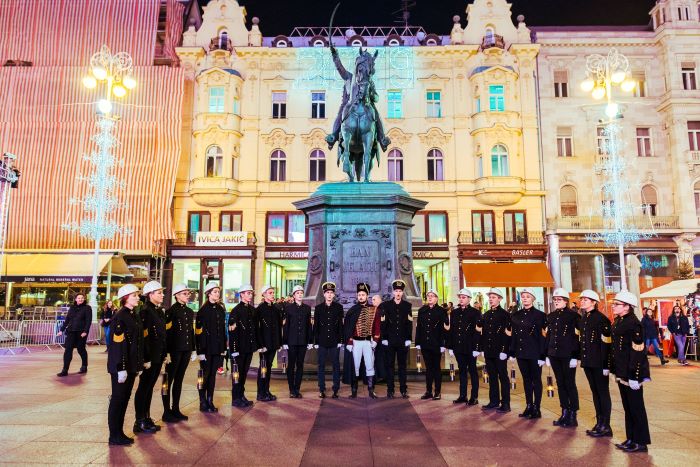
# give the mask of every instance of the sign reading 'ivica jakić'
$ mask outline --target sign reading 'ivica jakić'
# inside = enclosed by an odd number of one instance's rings
[[[233,231],[231,232],[197,232],[195,242],[196,246],[209,246],[216,247],[227,246],[231,247],[240,246],[247,246],[247,231]]]

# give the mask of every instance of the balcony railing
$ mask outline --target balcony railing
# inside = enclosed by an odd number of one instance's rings
[[[696,151],[690,150],[688,151],[687,152],[687,160],[689,163],[700,164],[700,151]]]
[[[230,38],[223,39],[222,37],[218,36],[211,39],[209,47],[209,51],[220,50],[225,50],[230,52],[234,50],[232,42]]]
[[[505,49],[505,42],[503,36],[494,34],[490,34],[483,37],[481,45],[481,49],[484,50],[491,48],[496,48]]]
[[[484,232],[475,236],[472,231],[460,231],[458,235],[458,244],[515,244],[539,245],[545,243],[545,238],[543,232],[539,231],[517,232],[499,232],[488,234]]]
[[[597,216],[563,216],[547,219],[547,225],[548,229],[578,230],[597,230],[610,229],[614,227],[614,220]],[[679,229],[679,216],[634,216],[625,220],[627,226],[641,230],[650,230]]]
[[[191,238],[187,231],[176,231],[174,240],[172,238],[172,244],[176,246],[194,246],[195,244],[194,238],[196,234],[192,234]],[[254,246],[257,240],[256,237],[255,232],[247,232],[247,246]]]

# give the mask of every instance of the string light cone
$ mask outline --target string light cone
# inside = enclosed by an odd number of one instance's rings
[[[169,390],[168,375],[167,371],[162,373],[161,386],[161,395],[164,396],[168,396],[169,394]]]
[[[416,362],[417,372],[420,373],[422,372],[422,355],[420,350],[418,350],[416,356]]]
[[[238,384],[240,375],[239,376],[239,371],[237,363],[234,362],[232,366],[232,378],[233,384]]]
[[[267,375],[267,369],[266,360],[264,354],[261,354],[260,361],[260,369],[261,379],[265,379]]]

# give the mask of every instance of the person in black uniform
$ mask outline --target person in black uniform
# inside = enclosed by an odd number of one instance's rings
[[[324,297],[324,302],[317,304],[314,310],[313,336],[314,346],[318,351],[318,375],[319,397],[326,398],[325,371],[326,360],[330,359],[332,365],[333,391],[332,398],[338,398],[338,392],[340,388],[340,362],[339,355],[343,339],[343,308],[338,302],[334,301],[336,285],[332,282],[325,282],[322,286]]]
[[[387,389],[387,398],[393,398],[395,390],[394,378],[395,360],[398,364],[399,387],[402,398],[408,398],[407,375],[407,361],[413,333],[413,320],[411,304],[403,299],[405,284],[403,280],[397,279],[392,282],[393,298],[384,302],[381,306],[380,315],[381,342],[384,347],[386,357]]]
[[[609,318],[596,309],[600,298],[594,290],[583,290],[580,296],[580,308],[583,312],[580,322],[580,352],[581,364],[590,386],[596,414],[596,425],[590,430],[586,430],[586,434],[593,437],[611,437],[613,433],[610,426],[611,406],[609,387],[609,368],[608,359],[611,341],[611,324]]]
[[[136,417],[133,429],[134,433],[144,432],[153,433],[160,430],[160,426],[156,425],[150,415],[150,409],[154,386],[157,382],[166,353],[166,342],[165,313],[161,306],[163,302],[164,295],[162,285],[156,281],[151,281],[144,285],[143,291],[144,303],[139,312],[143,327],[144,345],[144,370],[140,377],[134,400],[135,412]]]
[[[307,349],[313,348],[312,338],[311,308],[302,302],[304,291],[303,287],[299,286],[295,286],[292,293],[293,301],[285,305],[284,312],[283,339],[283,348],[288,351],[288,360],[287,377],[290,394],[290,398],[302,398],[300,387],[302,382],[304,361]]]
[[[351,393],[350,398],[357,398],[358,382],[360,374],[361,363],[364,361],[367,379],[369,397],[376,400],[377,396],[374,391],[375,383],[374,351],[381,336],[380,321],[380,314],[376,308],[368,303],[370,288],[368,283],[357,283],[357,303],[348,310],[344,322],[344,336],[346,347],[345,364],[352,368],[350,381],[351,387]]]
[[[108,414],[109,437],[108,441],[110,445],[130,445],[135,441],[124,434],[123,429],[124,419],[136,376],[142,373],[144,363],[143,358],[143,328],[140,319],[135,315],[134,311],[139,301],[139,292],[137,287],[132,284],[127,284],[120,288],[117,295],[121,305],[120,311],[113,315],[111,341],[108,354],[107,369],[111,376],[112,393],[109,401]]]
[[[76,349],[81,358],[82,364],[79,373],[83,374],[87,372],[88,360],[88,355],[86,349],[86,345],[87,337],[89,333],[92,319],[92,309],[85,301],[85,295],[80,293],[75,296],[75,303],[71,305],[64,321],[57,335],[60,336],[64,333],[66,334],[64,346],[63,367],[57,376],[62,377],[67,376],[74,349]]]
[[[232,406],[243,408],[254,404],[245,397],[245,385],[253,354],[259,348],[257,342],[257,319],[253,302],[253,288],[250,284],[242,286],[239,290],[241,300],[231,311],[228,322],[229,338],[229,349],[231,353],[232,365],[237,363],[239,376],[238,382],[232,385]]]
[[[416,349],[421,351],[426,367],[426,392],[421,396],[422,400],[432,399],[441,400],[441,379],[442,375],[440,366],[441,356],[445,351],[447,333],[450,329],[449,317],[446,310],[437,304],[438,296],[434,289],[429,289],[426,294],[427,304],[422,306],[418,311],[416,333]],[[433,394],[433,383],[435,390]]]
[[[209,282],[203,290],[207,301],[199,310],[196,317],[195,332],[196,349],[203,376],[204,387],[199,389],[200,411],[211,413],[218,412],[218,408],[214,404],[214,395],[217,369],[223,364],[223,355],[226,351],[227,344],[226,333],[225,306],[220,302],[221,288],[217,282]]]
[[[275,304],[275,289],[269,285],[265,285],[261,290],[263,301],[258,306],[256,310],[257,318],[257,341],[261,351],[260,355],[265,358],[266,372],[264,378],[261,371],[258,372],[257,386],[258,390],[257,401],[269,402],[278,398],[270,392],[270,383],[272,364],[277,352],[281,347],[282,343],[282,313],[278,305]]]
[[[526,409],[518,416],[530,419],[541,419],[541,412],[540,408],[543,390],[542,381],[542,367],[545,363],[546,343],[545,335],[546,323],[545,313],[533,306],[535,299],[534,290],[525,287],[521,292],[522,309],[516,311],[511,317],[512,329],[512,336],[510,350],[510,355],[516,358],[522,376],[526,403]]]
[[[615,318],[612,328],[612,345],[609,360],[611,372],[615,375],[619,388],[625,415],[626,440],[615,445],[626,452],[647,452],[647,447],[651,442],[647,416],[644,402],[642,385],[651,381],[649,366],[641,323],[634,313],[634,308],[638,306],[637,297],[624,289],[616,295],[613,304],[613,311]]]
[[[169,357],[166,357],[166,369],[168,376],[169,394],[162,396],[164,408],[163,421],[167,423],[173,423],[189,419],[180,410],[179,405],[184,377],[190,361],[194,361],[197,357],[195,352],[194,319],[194,312],[186,305],[192,292],[185,284],[179,284],[173,287],[172,293],[176,300],[166,313],[166,346]],[[170,400],[172,395],[172,407]]]
[[[553,426],[572,427],[578,426],[576,413],[579,408],[578,394],[575,380],[579,354],[579,340],[580,316],[569,308],[569,294],[564,288],[556,288],[553,293],[554,310],[547,317],[547,329],[546,333],[547,347],[547,353],[546,364],[552,367],[557,385],[562,415],[558,420],[553,421]]]
[[[487,294],[489,305],[489,309],[482,317],[483,326],[480,341],[480,347],[485,358],[487,373],[489,377],[489,403],[481,408],[484,410],[497,409],[500,413],[510,412],[510,384],[506,361],[510,345],[511,327],[511,315],[499,305],[504,296],[499,288],[491,288]]]
[[[479,379],[476,364],[476,358],[479,354],[478,347],[480,334],[477,330],[483,327],[481,312],[470,305],[471,297],[471,291],[465,287],[458,292],[458,306],[454,307],[450,315],[450,329],[448,335],[448,343],[449,355],[457,360],[459,372],[459,397],[452,402],[456,404],[465,403],[468,407],[478,404]],[[468,375],[471,380],[471,395],[467,401],[467,381]]]

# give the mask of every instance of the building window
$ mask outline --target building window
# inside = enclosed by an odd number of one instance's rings
[[[636,137],[637,151],[638,157],[652,157],[651,143],[651,139],[650,128],[636,128]]]
[[[476,156],[477,164],[477,178],[481,178],[484,177],[483,164],[483,157],[480,153]]]
[[[441,118],[441,92],[432,90],[427,92],[426,96],[427,102],[427,118]]]
[[[233,113],[236,115],[240,115],[240,101],[238,97],[234,97],[233,102]]]
[[[213,145],[208,148],[206,154],[206,177],[218,177],[222,176],[223,172],[223,151],[219,146]]]
[[[325,110],[325,92],[312,92],[312,100],[311,119],[326,119]]]
[[[390,119],[399,119],[403,117],[402,112],[402,95],[401,91],[388,91],[387,94],[388,114],[387,117]]]
[[[477,113],[481,112],[481,100],[479,96],[476,96],[474,100],[474,107],[475,113]]]
[[[428,180],[435,181],[440,181],[444,180],[443,173],[443,156],[442,152],[438,149],[432,148],[428,153],[427,159],[428,169]]]
[[[281,91],[277,92],[272,92],[272,119],[286,119],[287,95],[286,91]]]
[[[508,158],[507,150],[504,146],[499,144],[493,147],[491,153],[491,176],[509,176]]]
[[[642,210],[643,214],[651,216],[657,216],[657,193],[655,188],[651,185],[645,185],[642,189],[641,195],[642,197]]]
[[[196,240],[197,232],[209,232],[211,227],[211,217],[210,213],[206,212],[189,212],[188,227],[188,241],[193,244]]]
[[[678,15],[678,19],[681,21],[688,21],[690,18],[689,12],[689,8],[687,7],[678,7],[677,11]]]
[[[493,211],[472,211],[472,243],[495,243],[494,215]]]
[[[229,41],[227,32],[226,31],[222,31],[219,35],[219,41],[218,48],[222,50],[227,50]]]
[[[273,151],[270,157],[270,181],[286,181],[286,157],[285,153],[281,150],[278,149]]]
[[[388,181],[403,181],[403,157],[402,152],[398,149],[392,149],[389,153],[387,158],[388,162],[387,164],[388,168]]]
[[[242,230],[242,212],[221,212],[220,217],[220,232],[238,232]]]
[[[525,211],[504,211],[504,243],[527,243],[526,218]]]
[[[689,149],[692,151],[700,151],[700,121],[688,121],[688,127]]]
[[[309,171],[309,181],[326,181],[326,167],[325,154],[322,150],[318,149],[314,149],[310,154]]]
[[[224,113],[224,105],[225,87],[219,86],[209,88],[209,113]]]
[[[571,127],[557,127],[557,153],[558,157],[573,157],[573,144],[572,131]]]
[[[695,63],[691,62],[683,62],[681,66],[681,70],[683,85],[683,90],[696,90],[697,86],[695,68]]]
[[[637,82],[634,91],[634,95],[637,97],[646,97],[647,93],[647,86],[645,72],[643,71],[632,72],[632,79]]]
[[[267,215],[267,232],[266,239],[267,243],[283,243],[302,244],[306,242],[306,222],[304,213],[294,212],[269,212]]]
[[[696,215],[700,220],[700,181],[694,183],[694,198],[696,210]]]
[[[501,112],[505,110],[504,99],[504,85],[489,85],[489,110],[493,112]]]
[[[578,216],[577,207],[577,191],[575,187],[571,185],[563,185],[560,190],[560,208],[561,216],[566,217]]]
[[[415,243],[447,243],[448,239],[447,218],[447,214],[443,212],[427,212],[423,211],[416,214],[413,219],[414,225],[412,229],[412,241]]]
[[[598,126],[597,129],[596,137],[597,151],[598,155],[603,155],[607,154],[608,149],[609,145],[609,139],[606,134],[606,130],[604,126]]]
[[[565,70],[554,70],[554,85],[555,97],[568,97],[568,72]]]

